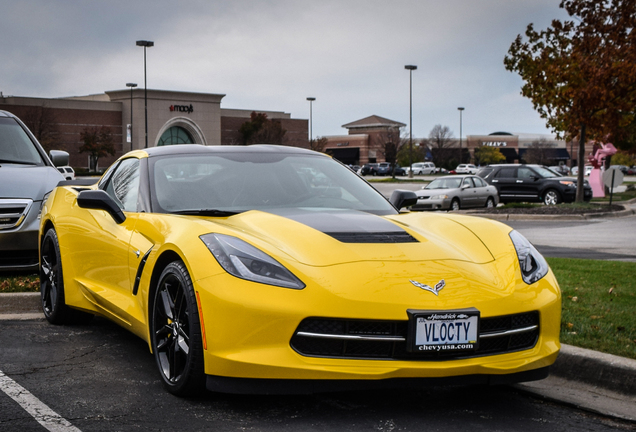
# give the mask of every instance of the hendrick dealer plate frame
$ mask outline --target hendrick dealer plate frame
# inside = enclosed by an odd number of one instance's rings
[[[414,353],[471,353],[477,350],[479,342],[480,311],[474,307],[464,309],[442,310],[407,310],[409,321],[408,330],[407,351]]]

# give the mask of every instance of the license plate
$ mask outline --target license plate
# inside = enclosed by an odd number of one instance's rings
[[[409,310],[410,322],[411,351],[423,353],[432,351],[441,352],[474,351],[477,347],[478,341],[479,311],[475,309],[467,309],[463,310],[443,311],[413,311]]]

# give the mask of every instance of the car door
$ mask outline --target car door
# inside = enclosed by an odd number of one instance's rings
[[[461,189],[461,206],[465,208],[470,207],[474,207],[476,202],[476,198],[477,190],[475,187],[471,177],[466,177],[462,180]]]
[[[478,207],[484,206],[489,195],[487,190],[488,184],[482,179],[478,177],[473,177],[472,179],[475,185],[475,192],[476,190],[475,199],[475,206],[480,206]]]
[[[517,167],[501,167],[494,175],[491,181],[492,184],[497,187],[501,201],[514,200],[516,195],[516,175]]]
[[[520,200],[527,201],[535,201],[539,200],[539,190],[542,184],[539,180],[540,176],[528,166],[520,166],[517,171],[517,177],[516,181],[517,191],[517,195]]]
[[[68,221],[74,224],[73,233],[68,239],[59,239],[66,243],[71,251],[76,279],[86,297],[105,313],[124,325],[130,326],[143,317],[138,304],[132,297],[134,279],[131,275],[131,266],[137,268],[136,245],[130,244],[138,217],[137,204],[139,194],[140,162],[136,157],[123,160],[106,175],[99,185],[99,189],[105,190],[124,212],[126,219],[119,225],[109,213],[103,210],[81,208],[74,206],[75,217]],[[146,252],[147,240],[138,238],[134,240],[141,246],[139,256]]]

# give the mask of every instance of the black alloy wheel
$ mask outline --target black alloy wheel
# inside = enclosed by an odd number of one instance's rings
[[[55,230],[51,228],[46,233],[42,241],[40,252],[40,280],[41,302],[44,315],[47,320],[53,324],[85,324],[91,321],[93,317],[92,314],[69,308],[65,303],[65,297],[61,257],[58,238]]]
[[[61,324],[65,323],[65,308],[63,284],[61,260],[58,240],[57,235],[54,229],[49,229],[45,235],[40,250],[40,286],[42,308],[46,319],[53,324]]]
[[[165,387],[170,393],[180,396],[190,396],[200,393],[205,387],[205,378],[201,329],[196,297],[191,279],[183,262],[175,261],[166,266],[162,273],[152,302],[151,317],[151,339],[154,356]]]

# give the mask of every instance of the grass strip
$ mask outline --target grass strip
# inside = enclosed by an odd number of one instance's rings
[[[561,342],[572,345],[630,358],[636,359],[636,277],[636,263],[630,262],[589,260],[562,258],[546,258],[556,276],[563,293],[561,329]]]

